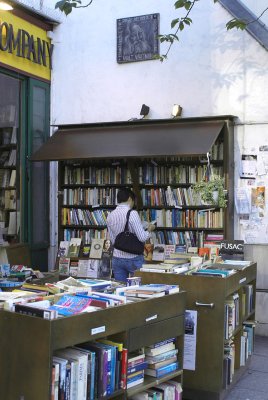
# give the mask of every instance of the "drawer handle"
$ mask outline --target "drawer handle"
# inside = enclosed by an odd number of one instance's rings
[[[214,303],[201,303],[196,301],[196,303],[195,301],[196,306],[204,307],[208,307],[212,309],[213,307],[214,309]]]

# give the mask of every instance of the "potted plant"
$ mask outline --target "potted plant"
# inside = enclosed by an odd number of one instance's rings
[[[224,188],[224,179],[219,176],[214,176],[208,181],[203,180],[192,185],[194,199],[197,205],[200,201],[204,204],[211,205],[215,205],[219,207],[223,208],[227,207],[227,200],[226,195],[227,191]]]

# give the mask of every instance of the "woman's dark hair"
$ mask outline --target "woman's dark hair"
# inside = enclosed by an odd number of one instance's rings
[[[117,194],[117,202],[120,203],[128,201],[129,196],[134,202],[136,197],[134,192],[131,189],[127,188],[120,188]]]

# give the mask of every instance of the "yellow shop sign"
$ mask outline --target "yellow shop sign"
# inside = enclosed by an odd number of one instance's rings
[[[46,31],[20,18],[6,12],[0,12],[0,63],[8,65],[14,68],[40,77],[49,80],[52,67],[52,63],[53,45],[47,37]]]

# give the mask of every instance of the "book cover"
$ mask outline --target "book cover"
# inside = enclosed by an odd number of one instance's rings
[[[104,239],[92,239],[92,240],[89,257],[95,259],[101,259],[102,255],[102,253],[104,245]]]
[[[81,238],[71,238],[68,251],[67,256],[71,258],[72,257],[78,257],[80,249],[81,243]]]
[[[59,271],[59,275],[69,276],[70,270],[70,258],[61,256],[63,257],[61,257],[59,258],[59,262],[58,267]]]
[[[165,245],[163,244],[159,244],[155,245],[153,250],[152,261],[164,261],[165,255]]]
[[[77,277],[90,277],[90,264],[91,260],[89,260],[79,259],[78,262]]]
[[[91,245],[90,243],[86,244],[83,244],[85,245],[81,246],[80,252],[80,256],[83,257],[89,257]]]
[[[78,264],[79,260],[70,260],[69,272],[70,276],[75,277],[77,277],[78,269]]]
[[[68,316],[77,314],[83,312],[90,304],[91,306],[91,299],[84,297],[65,294],[57,301],[54,305],[50,306],[49,310],[55,310],[61,315]]]
[[[152,261],[154,245],[150,243],[145,243],[144,248],[144,259],[147,263],[148,262]]]
[[[60,241],[57,257],[67,257],[68,252],[70,243],[69,241]]]

